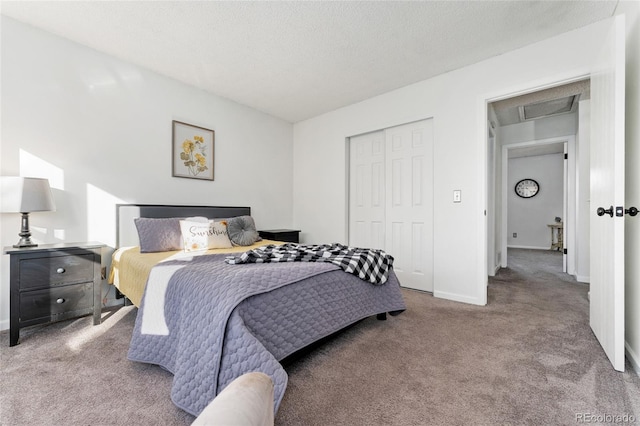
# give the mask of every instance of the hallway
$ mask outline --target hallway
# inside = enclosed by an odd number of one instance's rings
[[[524,249],[508,248],[508,264],[510,269],[524,276],[528,276],[532,280],[540,280],[559,281],[583,286],[588,289],[588,283],[580,283],[571,275],[562,272],[562,253],[554,250],[546,250]]]

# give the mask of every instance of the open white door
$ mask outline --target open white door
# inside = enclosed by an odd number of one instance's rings
[[[624,117],[625,60],[624,15],[611,19],[611,27],[600,48],[596,66],[591,76],[591,154],[590,233],[590,326],[616,370],[624,371],[625,366],[624,343],[624,169],[625,162]]]

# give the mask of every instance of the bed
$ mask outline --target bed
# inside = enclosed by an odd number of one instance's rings
[[[132,224],[135,217],[166,218],[201,216],[211,219],[224,219],[251,215],[250,208],[140,205],[117,205],[118,246],[113,256],[110,281],[139,308],[128,354],[130,360],[158,365],[174,374],[170,398],[179,407],[196,416],[234,379],[247,372],[260,371],[270,376],[274,382],[274,410],[278,409],[287,386],[287,374],[279,361],[298,351],[369,316],[392,314],[396,315],[406,309],[397,278],[391,269],[384,285],[373,285],[327,262],[299,262],[265,263],[236,265],[225,262],[228,257],[265,244],[277,245],[282,243],[270,241],[259,241],[254,246],[211,250],[195,254],[178,251],[143,253],[136,246],[136,231]]]

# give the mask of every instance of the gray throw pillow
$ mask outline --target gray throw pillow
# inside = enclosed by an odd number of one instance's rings
[[[254,219],[250,216],[241,216],[227,219],[227,229],[229,237],[234,245],[243,246],[248,246],[253,244],[261,239],[256,229]]]
[[[182,239],[180,227],[179,218],[136,218],[134,220],[138,233],[141,253],[159,252],[179,250],[182,248]]]

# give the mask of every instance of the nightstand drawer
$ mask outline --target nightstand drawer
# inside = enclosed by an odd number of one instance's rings
[[[50,318],[55,321],[57,316],[64,314],[73,314],[77,315],[79,311],[86,310],[89,314],[93,309],[93,281],[90,282],[46,289],[20,293],[20,322],[23,323],[27,321],[42,318]]]
[[[20,261],[20,290],[46,287],[67,284],[93,281],[94,255],[92,254],[68,256],[70,255],[24,259]]]

